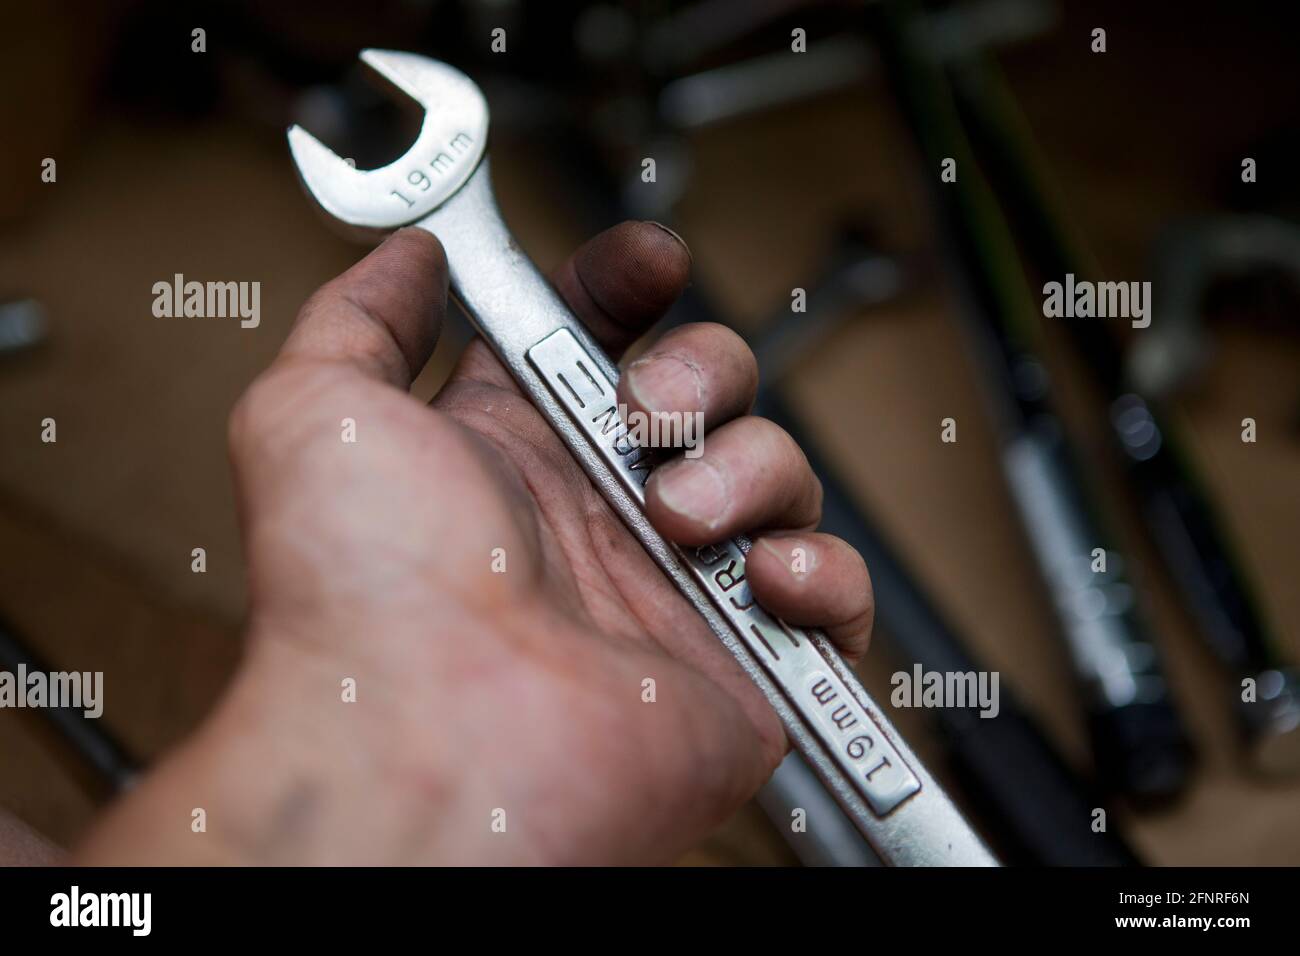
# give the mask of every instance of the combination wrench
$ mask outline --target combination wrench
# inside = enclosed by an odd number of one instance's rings
[[[479,332],[579,462],[605,499],[754,681],[780,716],[787,734],[883,861],[898,865],[997,865],[990,851],[889,722],[821,631],[793,628],[764,611],[752,598],[743,570],[750,543],[744,535],[704,548],[682,548],[665,540],[644,516],[644,485],[652,467],[648,451],[633,443],[616,407],[617,368],[514,241],[495,204],[486,152],[489,112],[481,91],[468,77],[444,63],[410,53],[366,49],[360,57],[374,71],[425,108],[422,127],[414,145],[399,160],[376,170],[358,170],[298,125],[288,131],[290,150],[307,193],[336,224],[355,237],[372,240],[408,224],[435,233],[445,247],[452,293]]]

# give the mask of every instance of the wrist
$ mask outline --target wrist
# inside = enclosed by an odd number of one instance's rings
[[[326,656],[276,636],[258,633],[250,642],[250,651],[220,703],[199,730],[150,772],[114,807],[76,854],[77,862],[222,865],[392,864],[436,860],[447,829],[438,823],[454,815],[446,805],[455,802],[455,774],[426,766],[419,767],[420,786],[411,786],[397,757],[401,734],[386,714],[378,680],[348,672]],[[344,687],[348,676],[366,689],[367,707]]]

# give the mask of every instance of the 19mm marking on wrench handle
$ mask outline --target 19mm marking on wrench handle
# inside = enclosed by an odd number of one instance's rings
[[[888,721],[822,632],[790,628],[755,604],[743,573],[748,540],[741,537],[706,548],[684,550],[663,539],[644,515],[644,484],[650,469],[643,450],[631,445],[616,409],[617,369],[513,240],[496,207],[486,156],[488,110],[480,91],[467,77],[445,64],[414,54],[366,49],[361,59],[427,110],[417,141],[402,159],[377,170],[357,170],[299,127],[289,129],[289,143],[302,183],[319,206],[350,233],[376,238],[400,226],[413,225],[438,235],[446,251],[452,291],[480,333],[580,463],[596,487],[668,577],[700,613],[777,711],[790,737],[883,861],[902,865],[997,865],[987,848]]]
[[[744,572],[747,542],[734,540],[698,549],[675,548],[709,598],[794,705],[817,725],[820,738],[827,743],[834,759],[857,785],[874,812],[882,817],[921,789],[922,785],[865,710],[831,670],[807,631],[796,630],[768,614],[753,600]],[[568,329],[560,329],[527,351],[529,360],[626,490],[644,509],[644,484],[649,471],[646,451],[631,444],[618,418],[614,383],[605,380],[596,363]]]

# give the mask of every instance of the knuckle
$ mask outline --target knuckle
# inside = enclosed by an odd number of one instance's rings
[[[759,368],[756,356],[749,344],[737,333],[730,329],[726,329],[730,342],[729,352],[737,363],[740,376],[741,383],[752,403],[753,396],[757,391],[759,380]]]
[[[844,625],[865,645],[874,624],[875,602],[874,591],[868,568],[861,556],[855,549],[847,548],[850,558],[857,566],[856,580],[850,593],[846,596],[848,611]]]
[[[758,416],[751,416],[750,420],[754,423],[761,440],[765,443],[776,462],[789,473],[796,474],[811,473],[809,465],[800,445],[786,429],[769,419]]]
[[[227,445],[232,456],[237,456],[249,445],[258,426],[257,397],[260,393],[259,384],[263,379],[260,375],[239,397],[231,408],[227,421]]]
[[[822,481],[807,465],[805,460],[805,467],[809,481],[808,486],[808,510],[811,522],[820,522],[824,503],[824,487]]]
[[[713,346],[711,351],[722,358],[720,363],[726,370],[729,377],[735,377],[734,385],[745,394],[752,398],[752,393],[756,391],[759,377],[757,360],[751,348],[744,338],[731,328],[718,323],[709,322],[700,324],[707,333],[707,337]]]
[[[870,573],[865,561],[857,551],[853,550],[861,569],[861,599],[863,603],[863,612],[865,619],[865,628],[869,631],[873,623],[876,604],[873,584]]]
[[[727,351],[748,351],[748,347],[742,337],[732,329],[722,323],[711,321],[696,322],[693,327],[701,337],[715,342]]]
[[[285,405],[283,390],[277,380],[284,373],[274,368],[263,372],[253,380],[232,406],[227,421],[227,442],[231,457],[237,460],[240,456],[253,453],[261,446],[265,445],[267,433],[278,416],[276,411]]]

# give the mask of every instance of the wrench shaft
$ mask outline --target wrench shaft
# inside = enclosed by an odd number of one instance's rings
[[[756,605],[743,573],[750,541],[743,536],[705,548],[683,549],[663,539],[644,514],[644,485],[651,467],[647,451],[632,443],[617,409],[618,370],[516,244],[496,208],[486,158],[456,195],[416,225],[441,236],[447,251],[452,290],[467,315],[585,469],[592,481],[665,573],[696,608],[777,710],[791,739],[883,860],[902,865],[997,865],[990,852],[885,717],[822,632],[790,627]]]

